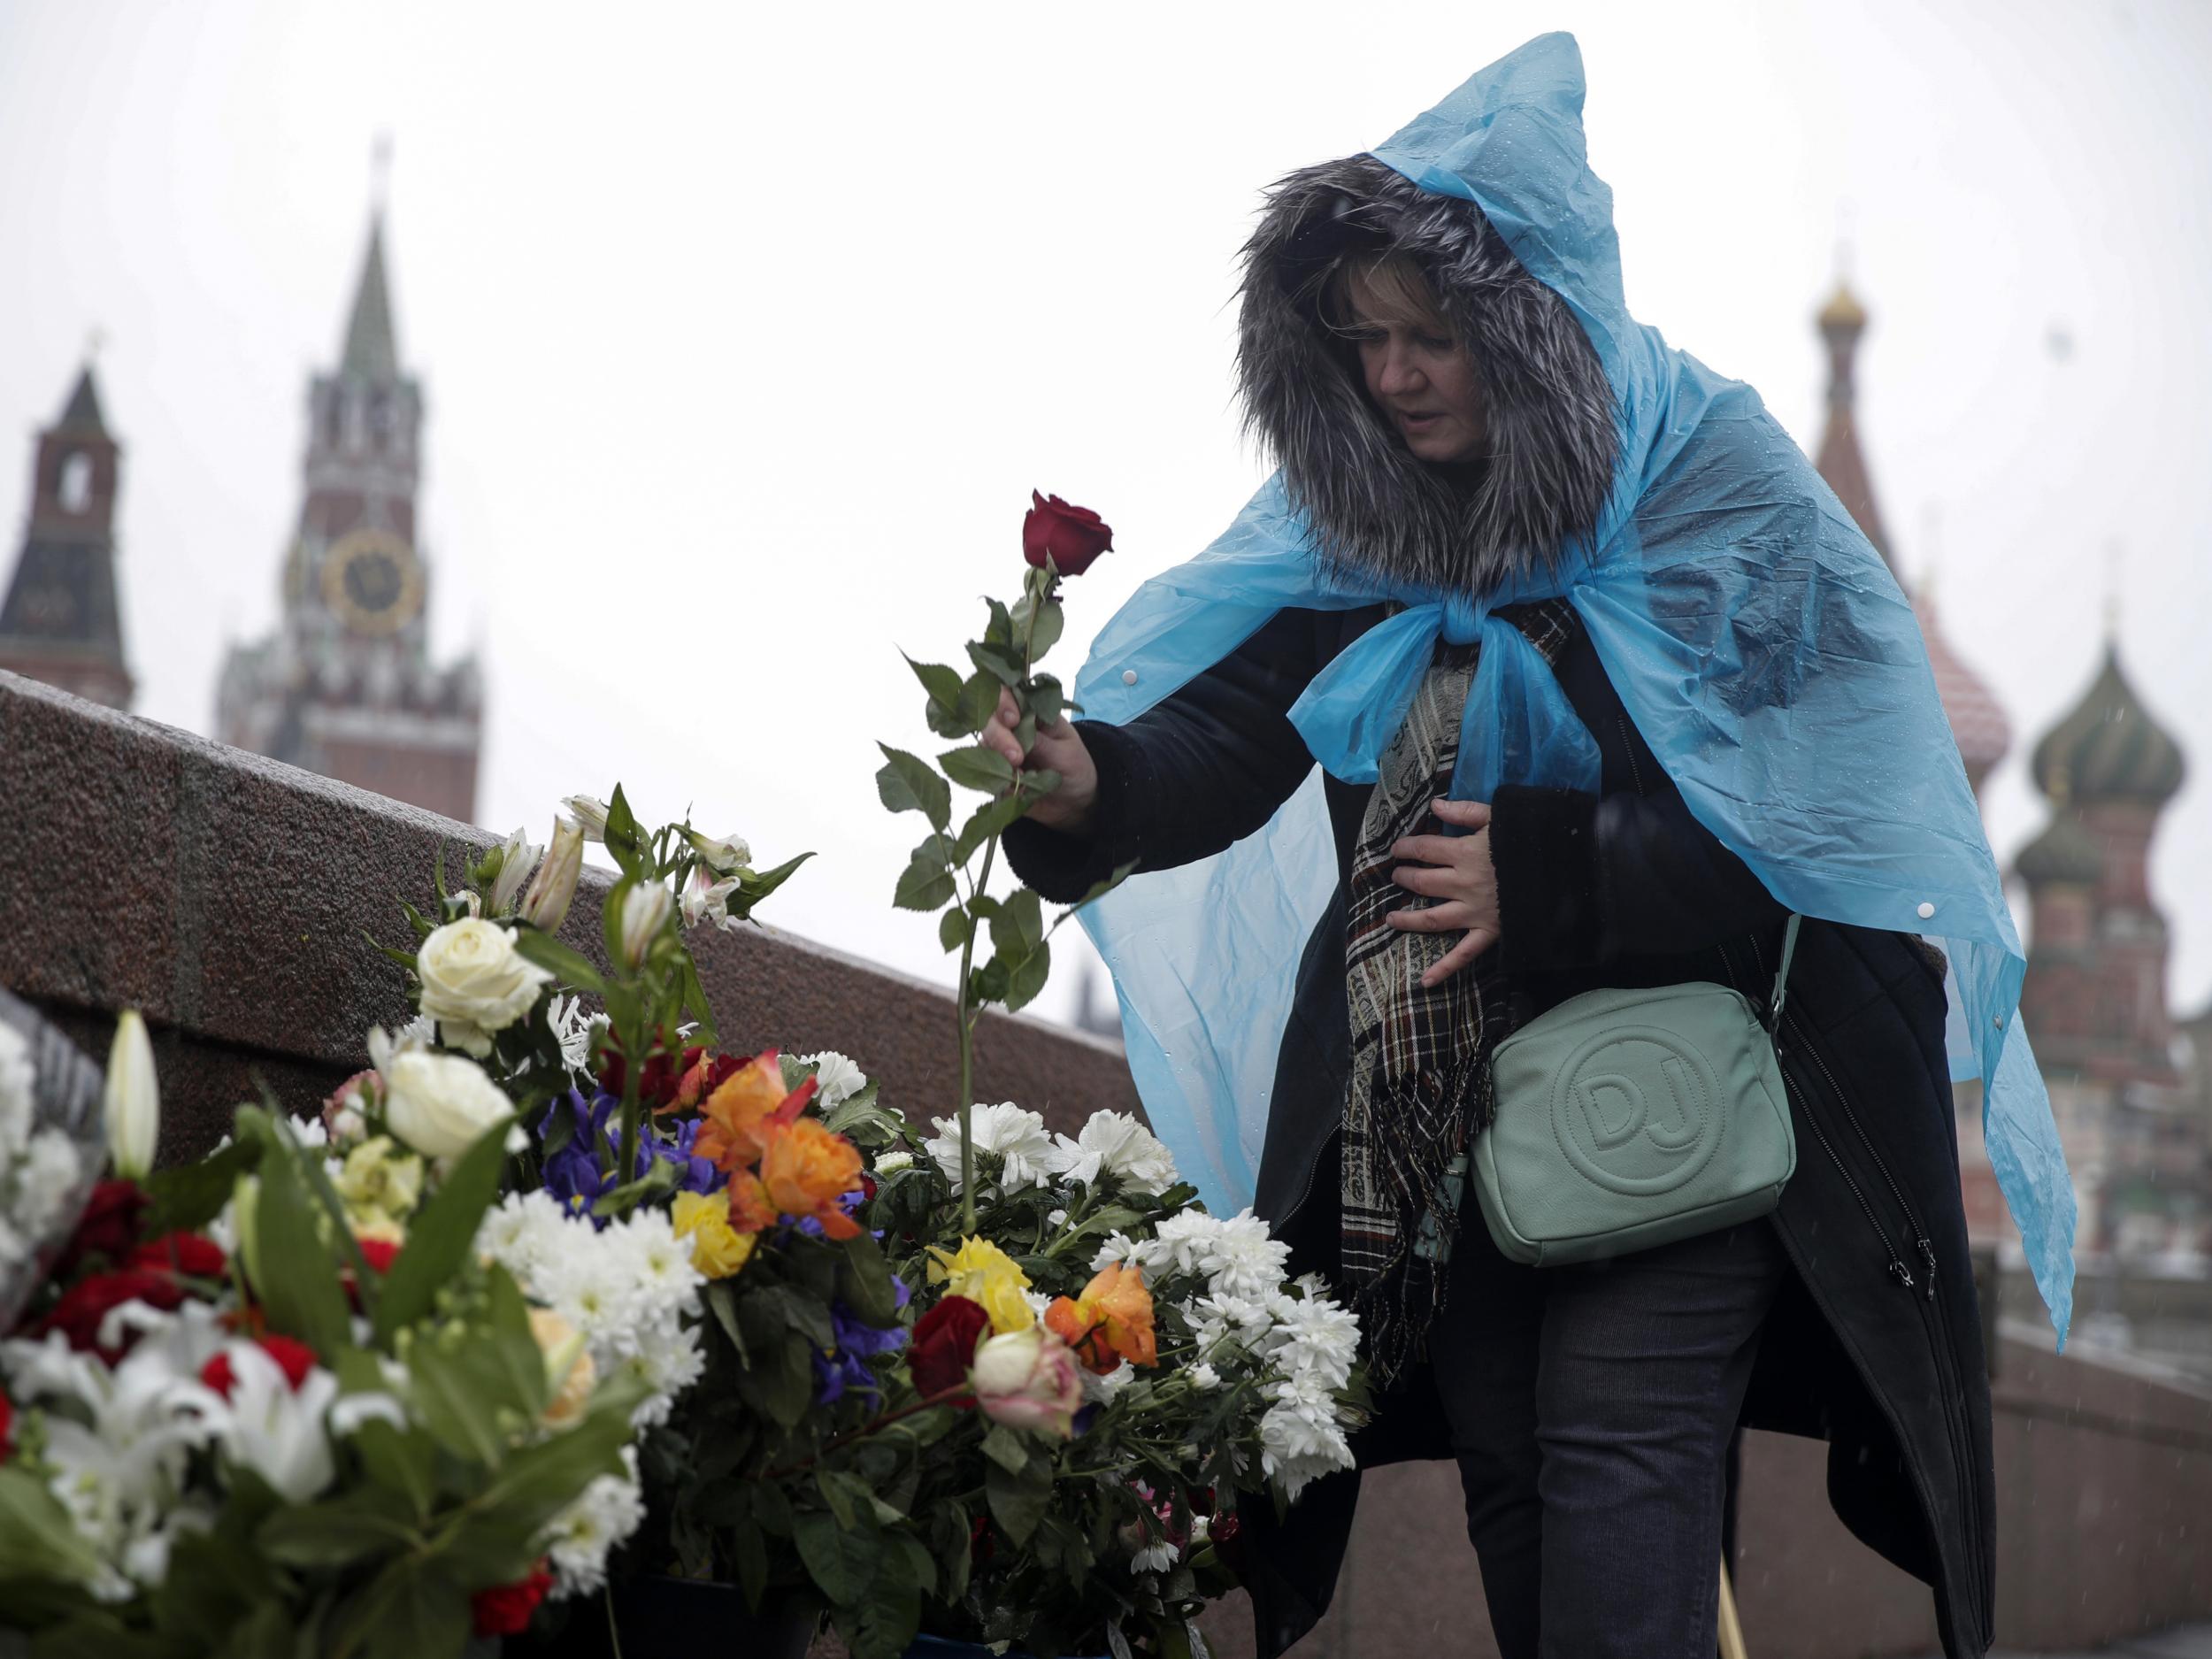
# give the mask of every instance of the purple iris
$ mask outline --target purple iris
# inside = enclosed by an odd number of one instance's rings
[[[574,1130],[563,1148],[545,1161],[543,1187],[572,1211],[588,1211],[597,1199],[620,1184],[613,1166],[619,1155],[618,1098],[604,1092],[595,1092],[588,1107],[580,1091],[572,1089],[553,1101],[537,1129],[541,1141],[549,1135],[561,1112],[568,1113]],[[681,1166],[680,1189],[703,1194],[718,1190],[727,1179],[710,1160],[693,1152],[701,1123],[695,1118],[680,1123],[672,1137],[665,1136],[649,1119],[642,1123],[633,1175],[642,1178],[657,1158]],[[604,1227],[605,1217],[594,1217],[595,1227]],[[597,1151],[599,1145],[606,1148],[603,1159]]]
[[[841,1399],[849,1388],[874,1395],[881,1392],[865,1363],[868,1359],[899,1348],[906,1341],[908,1332],[902,1323],[881,1328],[857,1319],[841,1300],[832,1302],[830,1311],[835,1345],[831,1350],[814,1354],[818,1403],[829,1404]],[[894,1277],[895,1307],[903,1310],[910,1294],[902,1281]]]
[[[657,1130],[648,1134],[644,1143],[651,1156],[683,1164],[685,1171],[679,1184],[681,1190],[703,1194],[716,1191],[726,1185],[727,1177],[710,1159],[695,1154],[694,1148],[702,1125],[702,1119],[691,1118],[677,1123],[672,1139],[664,1139]]]

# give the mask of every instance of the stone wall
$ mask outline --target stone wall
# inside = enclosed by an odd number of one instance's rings
[[[0,982],[56,1016],[96,1057],[104,1055],[116,1010],[136,1005],[155,1028],[165,1105],[163,1157],[188,1157],[223,1133],[232,1106],[264,1089],[303,1111],[365,1061],[363,1033],[407,1016],[400,971],[370,949],[365,936],[403,941],[402,896],[426,904],[440,845],[452,864],[492,839],[483,832],[0,672],[0,795],[11,810],[0,843]],[[1997,1384],[2000,1642],[2029,1651],[2095,1644],[2212,1612],[2212,1401],[2151,1379],[2048,1353],[2047,1341],[2006,1340]],[[1753,1434],[1745,1453],[1739,1594],[1752,1652],[1816,1659],[1931,1653],[1936,1638],[1926,1590],[1852,1540],[1828,1511],[1820,1445]],[[884,1082],[885,1099],[919,1117],[947,1111],[955,1088],[950,1000],[940,990],[772,929],[696,937],[703,979],[730,1048],[841,1048]],[[1454,1470],[1440,1464],[1381,1471],[1370,1483],[1336,1609],[1299,1652],[1308,1659],[1492,1653]],[[1135,1105],[1127,1072],[1111,1045],[1024,1017],[993,1016],[979,1038],[978,1098],[1018,1098],[1071,1131],[1093,1110]],[[588,881],[563,936],[597,955],[603,879]],[[1233,1600],[1208,1621],[1225,1656],[1249,1654],[1248,1623]]]

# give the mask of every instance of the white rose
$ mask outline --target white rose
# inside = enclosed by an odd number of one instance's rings
[[[413,1050],[398,1055],[385,1075],[387,1126],[413,1150],[434,1158],[450,1158],[466,1150],[495,1125],[512,1115],[512,1104],[479,1065],[462,1056]],[[523,1139],[518,1128],[510,1134],[510,1149],[516,1149]]]
[[[490,1055],[493,1035],[528,1012],[551,975],[517,953],[510,931],[481,919],[466,918],[441,926],[425,939],[418,953],[417,966],[421,983],[420,1012],[439,1023],[443,1041],[480,1057]]]

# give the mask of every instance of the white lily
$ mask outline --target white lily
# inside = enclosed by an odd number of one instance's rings
[[[641,966],[655,938],[658,935],[674,902],[669,888],[658,882],[644,882],[632,887],[625,898],[620,917],[619,939],[624,964],[634,970]]]
[[[577,822],[586,841],[603,843],[610,810],[608,804],[593,795],[580,794],[563,797],[561,805]]]
[[[526,884],[543,856],[544,849],[528,842],[524,828],[518,827],[503,843],[501,864],[495,878],[488,907],[494,918],[510,914],[522,893]]]
[[[154,1056],[144,1021],[137,1010],[125,1010],[119,1017],[111,1049],[104,1087],[104,1112],[111,1157],[117,1176],[132,1180],[142,1179],[150,1171],[159,1130],[159,1102]]]
[[[335,1471],[325,1417],[339,1396],[338,1378],[319,1365],[309,1371],[296,1390],[277,1362],[256,1343],[234,1341],[226,1349],[234,1382],[228,1400],[202,1387],[192,1402],[234,1462],[253,1470],[288,1502],[306,1503],[328,1487]]]

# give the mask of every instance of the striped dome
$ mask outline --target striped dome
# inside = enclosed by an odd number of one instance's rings
[[[2101,669],[2080,703],[2038,743],[2032,762],[2033,779],[2047,795],[2064,795],[2077,804],[2126,801],[2160,806],[2177,793],[2185,773],[2185,759],[2178,743],[2152,718],[2120,669],[2116,645],[2108,642]]]
[[[1984,681],[1955,654],[1939,627],[1931,581],[1922,580],[1912,597],[1943,710],[1950,724],[1970,780],[1977,786],[2009,749],[2013,733],[2002,708]]]

